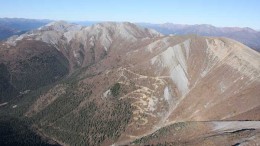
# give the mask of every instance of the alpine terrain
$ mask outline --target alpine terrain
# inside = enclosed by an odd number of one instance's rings
[[[43,20],[33,19],[15,18],[0,18],[0,40],[4,40],[13,35],[19,35],[29,31],[33,29],[37,29],[39,27],[47,24],[51,22],[50,20]]]
[[[0,119],[18,119],[26,124],[29,129],[43,140],[50,145],[188,145],[192,146],[197,145],[260,145],[260,53],[236,41],[227,38],[217,37],[206,37],[195,35],[164,35],[151,29],[143,28],[134,24],[126,22],[121,23],[109,22],[100,23],[86,27],[61,21],[57,21],[17,36],[13,36],[0,43]],[[13,144],[13,141],[0,141],[4,145]]]
[[[227,37],[238,41],[242,43],[259,52],[260,52],[260,39],[259,41],[260,35],[260,31],[247,27],[242,28],[238,27],[217,27],[207,24],[186,25],[180,24],[167,23],[161,24],[140,23],[137,23],[140,25],[145,27],[154,29],[166,35],[173,34],[183,35],[186,34],[195,34],[205,36],[223,37]]]

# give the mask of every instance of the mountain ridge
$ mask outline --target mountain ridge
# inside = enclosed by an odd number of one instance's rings
[[[212,25],[206,24],[188,25],[169,23],[160,24],[140,23],[136,23],[138,24],[145,27],[152,28],[162,33],[167,35],[172,34],[177,34],[181,35],[188,34],[195,34],[205,36],[227,37],[239,41],[256,50],[259,52],[260,46],[260,42],[258,41],[260,36],[260,32],[248,27],[241,28],[239,27],[216,27]]]
[[[143,26],[152,29],[154,29],[166,35],[173,34],[185,35],[186,34],[196,34],[200,35],[209,36],[226,37],[237,40],[258,51],[258,53],[260,49],[260,45],[259,38],[260,32],[248,27],[218,27],[208,24],[201,24],[189,25],[183,24],[165,23],[161,24],[143,23],[134,23],[140,26]],[[17,35],[22,34],[38,27],[32,26],[35,25],[39,27],[44,25],[52,21],[50,20],[44,20],[24,19],[20,18],[22,19],[16,18],[18,19],[10,18],[1,18],[0,20],[0,31],[1,29],[3,35],[2,40],[7,38],[13,35]],[[101,21],[77,21],[73,22],[70,22],[76,24],[80,24],[84,26],[90,26],[94,24],[101,23],[103,22]],[[15,24],[15,25],[11,24],[12,25],[8,24],[10,22]],[[16,24],[14,23],[18,23],[18,28],[17,28]],[[8,23],[4,21],[4,20],[8,20]],[[3,25],[1,25],[2,22]],[[19,22],[14,22],[17,21]],[[1,35],[0,38],[1,40]]]

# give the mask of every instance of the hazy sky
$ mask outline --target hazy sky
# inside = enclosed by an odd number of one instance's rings
[[[140,22],[163,23],[170,22],[184,24],[212,24],[218,26],[236,26],[243,27],[248,26],[256,29],[260,29],[260,0],[0,0],[1,3],[0,8],[0,17],[9,17],[30,18],[43,19],[66,20],[71,20],[76,21],[80,20],[101,21],[121,21]]]

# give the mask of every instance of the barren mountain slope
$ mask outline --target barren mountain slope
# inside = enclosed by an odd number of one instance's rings
[[[257,140],[259,140],[260,117],[258,113],[260,108],[260,57],[259,53],[235,41],[224,38],[203,37],[197,36],[164,36],[156,32],[138,27],[130,23],[105,23],[94,25],[90,27],[83,27],[67,24],[63,22],[56,22],[33,32],[25,34],[21,40],[13,39],[5,44],[19,48],[19,44],[28,40],[41,42],[47,46],[56,48],[67,60],[70,67],[70,74],[67,78],[55,83],[45,92],[30,93],[23,100],[34,97],[34,102],[26,104],[27,108],[21,106],[17,100],[12,102],[18,107],[14,109],[5,105],[5,109],[14,112],[19,109],[23,109],[23,115],[32,120],[34,128],[62,144],[73,145],[108,145],[113,144],[118,145],[131,143],[138,139],[151,134],[166,126],[177,124],[181,121],[185,125],[193,125],[171,137],[171,129],[168,136],[171,140],[157,139],[150,141],[139,140],[140,144],[152,144],[168,142],[174,144],[175,139],[182,139],[179,144],[185,145],[185,143],[200,145],[212,141],[211,145],[221,144],[222,139],[226,139],[225,144],[232,145],[242,141],[240,139],[248,139],[252,136]],[[196,130],[194,123],[202,127],[201,131],[197,130],[200,139],[196,140],[196,132],[191,134],[190,139],[184,135],[189,129]],[[230,128],[234,131],[249,129],[241,134],[224,133]],[[222,123],[226,120],[231,120],[237,126],[233,127]],[[218,133],[217,137],[206,139],[210,135],[215,135]],[[229,140],[230,136],[236,140]],[[198,121],[193,123],[188,121]],[[199,121],[208,121],[204,123]]]
[[[96,25],[89,27],[84,27],[77,25],[67,23],[63,21],[53,22],[36,30],[31,31],[21,35],[10,37],[7,41],[0,44],[0,63],[3,66],[7,66],[9,74],[12,78],[8,79],[5,84],[11,84],[15,88],[17,92],[21,92],[38,88],[49,84],[61,79],[70,73],[73,73],[75,69],[92,65],[103,59],[109,52],[114,52],[110,54],[116,54],[115,52],[126,52],[128,48],[123,48],[131,45],[131,44],[139,39],[146,39],[155,37],[160,35],[159,33],[146,29],[141,28],[129,23],[125,23],[119,24],[111,22]],[[12,98],[1,97],[8,101]],[[110,51],[110,47],[115,48]],[[34,72],[38,70],[38,74]],[[12,95],[12,97],[17,96],[18,95]]]

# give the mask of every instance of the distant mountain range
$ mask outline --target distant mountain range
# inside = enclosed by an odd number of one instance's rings
[[[47,24],[48,23],[52,21],[50,20],[41,20],[33,19],[15,18],[0,18],[0,40],[2,40],[7,38],[13,35],[18,35],[31,30],[42,26]]]
[[[227,37],[238,41],[250,47],[255,50],[260,51],[260,32],[248,27],[243,28],[237,27],[217,27],[210,25],[205,24],[193,25],[186,25],[169,23],[161,24],[140,23],[137,24],[148,28],[149,28],[153,29],[166,35],[173,34],[180,35],[191,34],[195,34],[205,36],[206,36]]]
[[[157,31],[165,35],[173,34],[178,35],[195,34],[204,36],[227,37],[238,41],[246,45],[259,52],[260,52],[260,32],[248,27],[243,28],[235,27],[217,27],[210,25],[205,24],[193,25],[188,25],[168,23],[163,24],[141,23],[136,23],[137,25],[156,30]],[[40,20],[34,19],[12,18],[0,18],[0,40],[4,40],[13,35],[18,35],[37,28],[47,24],[53,20]],[[100,23],[102,21],[70,21],[73,23],[85,26],[90,26],[94,24]]]

